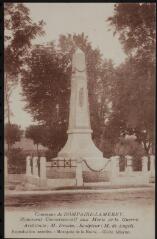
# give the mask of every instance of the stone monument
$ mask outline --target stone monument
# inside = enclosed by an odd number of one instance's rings
[[[70,108],[68,132],[67,130],[68,137],[67,141],[65,145],[58,154],[59,159],[65,158],[63,159],[73,159],[84,160],[91,168],[95,169],[99,169],[103,167],[105,163],[102,152],[97,148],[92,140],[92,133],[90,121],[89,104],[88,98],[87,77],[86,65],[84,52],[78,48],[74,52],[72,59],[72,68],[71,87]]]

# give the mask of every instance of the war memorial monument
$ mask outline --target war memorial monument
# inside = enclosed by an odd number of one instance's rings
[[[6,184],[18,177],[22,177],[24,190],[30,190],[34,188],[45,189],[45,188],[49,189],[63,187],[82,187],[95,183],[95,185],[102,185],[105,187],[106,183],[113,185],[147,185],[155,177],[154,155],[151,155],[151,162],[150,169],[148,172],[147,164],[148,158],[143,155],[142,162],[142,171],[133,171],[132,164],[132,157],[129,155],[126,156],[126,166],[124,171],[120,173],[119,164],[119,156],[114,156],[110,158],[104,158],[102,153],[96,146],[92,140],[92,131],[90,121],[87,76],[85,54],[81,49],[76,48],[72,58],[71,90],[70,103],[69,125],[67,130],[68,138],[66,144],[59,152],[57,157],[52,159],[51,162],[47,162],[45,157],[30,156],[28,155],[26,159],[26,175],[8,175],[7,156],[5,162],[5,174]]]

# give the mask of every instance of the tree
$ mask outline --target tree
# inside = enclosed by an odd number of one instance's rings
[[[98,106],[97,104],[99,119],[98,117],[98,121],[95,120],[96,117],[94,117],[94,121],[96,124],[96,128],[99,123],[101,127],[100,128],[101,132],[98,132],[97,130],[98,135],[97,136],[99,142],[99,146],[102,151],[104,152],[105,156],[109,156],[108,154],[110,150],[108,149],[110,148],[109,143],[111,143],[109,137],[107,137],[106,130],[108,122],[109,119],[112,113],[112,94],[115,76],[115,69],[112,60],[103,60],[102,63],[101,67],[100,76],[99,80],[97,84],[96,91],[97,96],[96,99],[98,99]]]
[[[115,151],[116,155],[119,155],[121,160],[120,161],[120,167],[125,169],[126,164],[125,157],[125,156],[130,155],[132,156],[132,165],[134,170],[136,170],[140,171],[142,168],[142,157],[144,154],[144,150],[139,142],[137,141],[135,136],[122,136],[119,138],[119,142],[115,145]]]
[[[146,154],[148,154],[154,142],[155,97],[155,53],[155,5],[152,3],[120,3],[115,5],[114,16],[108,19],[113,27],[115,28],[115,33],[119,34],[119,38],[123,46],[126,53],[128,54],[128,58],[124,64],[117,68],[116,79],[112,93],[113,97],[113,109],[114,113],[112,117],[112,122],[116,122],[116,117],[119,121],[121,126],[119,129],[119,136],[122,131],[128,134],[136,134],[138,142],[143,144]]]
[[[70,82],[69,59],[63,54],[57,52],[53,44],[44,47],[40,46],[33,49],[29,63],[29,71],[25,71],[22,78],[22,84],[24,96],[26,100],[26,110],[32,114],[34,120],[45,126],[47,137],[45,141],[49,147],[53,150],[57,147],[57,142],[61,148],[65,142],[66,133],[68,122],[68,108],[70,93]],[[62,130],[61,139],[63,140],[59,140],[58,136]]]
[[[155,84],[147,79],[146,75],[144,75],[145,69],[141,66],[137,67],[136,60],[132,59],[128,61],[117,69],[116,79],[115,84],[113,90],[112,107],[114,112],[112,116],[112,120],[110,123],[110,127],[112,127],[111,124],[119,124],[119,137],[121,133],[136,134],[138,142],[143,144],[146,153],[149,154],[150,147],[151,147],[154,141],[154,111],[155,107],[154,96],[154,92]]]
[[[45,134],[45,129],[43,125],[30,125],[30,126],[26,128],[25,134],[26,138],[28,138],[32,140],[33,140],[33,142],[37,147],[37,154],[39,157],[39,148],[38,150],[39,144],[43,145],[44,144]]]
[[[21,137],[23,133],[23,131],[19,128],[21,127],[15,124],[8,124],[8,122],[5,126],[5,139],[8,146],[8,152],[10,152],[12,145],[16,142],[20,141]]]
[[[70,84],[70,77],[68,65],[68,61],[65,56],[57,52],[52,43],[50,46],[44,47],[40,46],[33,49],[32,52],[29,63],[29,70],[24,72],[22,79],[22,84],[24,96],[26,100],[26,110],[30,112],[35,120],[50,126],[54,124],[54,122],[58,121],[58,123],[62,123],[64,119],[63,118],[64,113],[67,114],[67,109],[66,104],[68,104],[67,100],[70,92],[69,90]]]
[[[13,116],[13,113],[10,108],[10,102],[11,104],[10,100],[13,88],[14,88],[15,84],[16,83],[9,78],[9,77],[9,75],[4,83],[4,97],[5,95],[4,100],[4,111],[5,121],[9,123],[11,123],[11,116]]]
[[[115,153],[118,155],[123,156],[130,155],[134,156],[136,155],[140,157],[143,156],[143,151],[144,151],[143,149],[136,139],[137,138],[133,138],[133,136],[127,137],[129,136],[125,137],[126,136],[121,136],[118,143],[116,144],[115,149]]]
[[[5,3],[4,6],[4,43],[4,68],[5,74],[4,72],[5,82],[5,102],[7,118],[8,123],[10,123],[10,101],[9,103],[11,93],[13,88],[16,84],[18,82],[19,76],[22,70],[26,63],[26,58],[28,57],[31,46],[31,42],[35,37],[43,34],[43,26],[44,24],[42,20],[38,23],[34,23],[31,19],[29,15],[29,10],[24,4],[20,3]]]
[[[152,60],[150,59],[155,60],[155,39],[156,33],[155,26],[156,28],[155,18],[156,14],[155,13],[155,3],[118,3],[120,4],[115,4],[114,13],[113,17],[110,17],[108,20],[115,30],[114,34],[118,34],[121,42],[123,46],[126,53],[129,54],[139,55],[141,57],[145,56],[147,59]]]

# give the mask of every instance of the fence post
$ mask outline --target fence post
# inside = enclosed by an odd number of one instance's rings
[[[38,177],[38,166],[37,162],[38,158],[36,155],[34,158],[33,156],[33,175],[34,177]]]
[[[5,175],[5,180],[8,176],[8,157],[6,156],[4,157],[4,161]]]
[[[83,182],[82,167],[82,161],[77,161],[76,164],[76,185],[79,186],[83,186]]]
[[[46,158],[44,157],[40,157],[40,178],[42,179],[46,179]]]
[[[143,156],[142,159],[142,172],[144,173],[148,172],[148,157],[147,156]]]
[[[150,177],[148,170],[148,157],[147,156],[143,156],[142,159],[142,170],[143,180],[143,184],[149,184],[149,175]]]
[[[132,161],[132,156],[128,155],[125,156],[125,157],[127,161],[125,162],[127,162],[126,165],[126,170],[125,170],[127,174],[127,175],[131,174],[133,170],[133,168],[132,164],[133,166]]]
[[[150,175],[151,177],[155,177],[155,156],[154,155],[150,155]]]
[[[31,176],[32,172],[31,171],[31,167],[30,163],[31,159],[31,156],[27,156],[26,159],[26,176],[29,176],[27,177]]]
[[[113,156],[109,159],[111,159],[111,166],[110,177],[111,183],[114,183],[119,175],[119,156]]]
[[[41,186],[46,186],[47,181],[46,178],[46,157],[40,157],[40,186],[43,187]]]

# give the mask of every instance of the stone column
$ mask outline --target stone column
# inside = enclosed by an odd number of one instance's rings
[[[47,182],[47,181],[46,178],[47,180],[46,175],[46,158],[44,157],[40,157],[40,186],[42,187],[46,186]]]
[[[143,156],[142,159],[142,171],[145,175],[146,172],[148,172],[148,157],[147,156]]]
[[[131,174],[133,170],[132,164],[133,166],[132,161],[132,156],[128,155],[125,156],[125,157],[127,161],[126,166],[127,164],[126,169],[125,171],[127,175]]]
[[[76,164],[76,185],[79,186],[83,186],[83,182],[82,167],[82,161],[77,161]]]
[[[32,156],[27,156],[26,159],[26,176],[28,176],[28,177],[32,175],[31,168],[31,163],[30,165],[31,157]]]
[[[42,179],[46,179],[46,158],[44,157],[40,157],[40,178]]]
[[[39,177],[38,174],[38,166],[37,162],[38,158],[36,155],[34,158],[33,156],[33,176],[35,177]]]
[[[119,156],[114,156],[110,158],[111,160],[111,164],[110,179],[113,184],[114,183],[119,175]]]
[[[147,156],[143,156],[142,159],[142,177],[143,175],[142,180],[143,184],[149,184],[149,178],[148,163],[148,157]]]
[[[154,155],[150,155],[150,175],[151,177],[155,177],[155,156]]]
[[[8,159],[6,155],[4,158],[4,165],[5,173],[4,171],[5,177],[6,179],[8,175]]]

